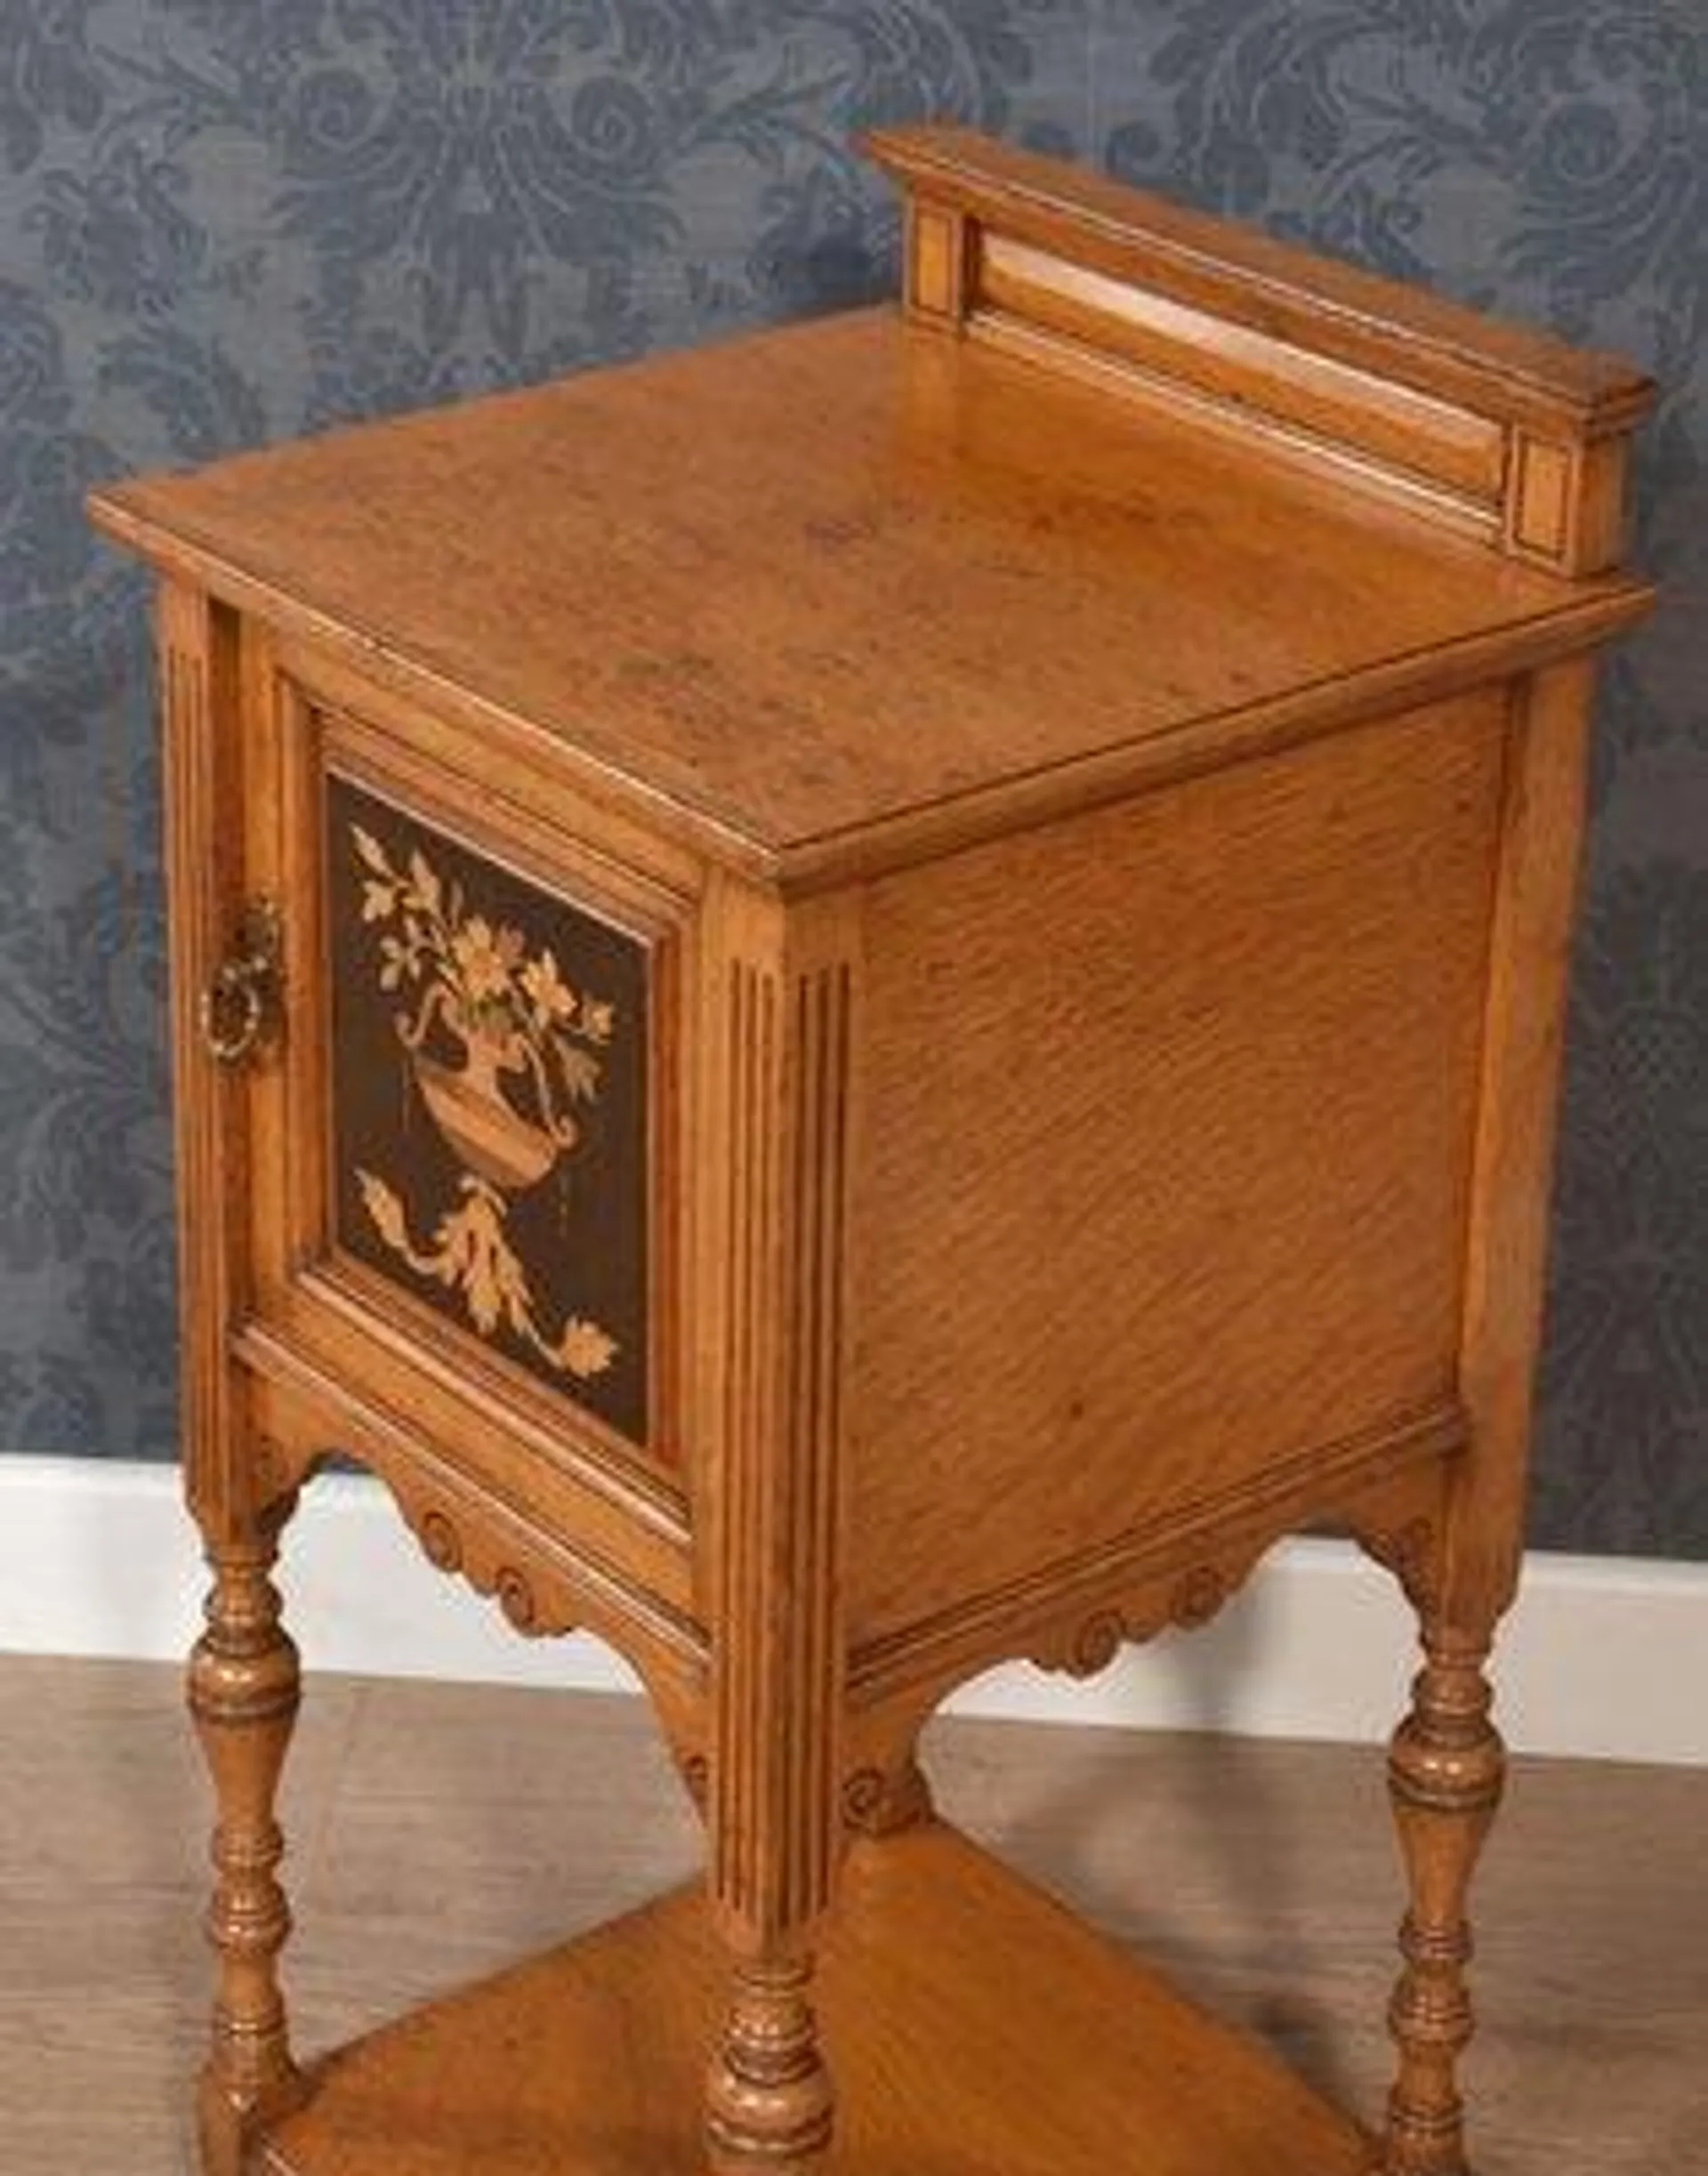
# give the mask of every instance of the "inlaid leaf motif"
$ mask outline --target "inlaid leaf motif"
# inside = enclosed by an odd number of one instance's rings
[[[430,918],[438,918],[441,911],[441,890],[439,876],[417,849],[411,856],[409,866],[410,895],[411,904],[417,907]]]
[[[562,979],[555,956],[548,946],[538,957],[527,963],[520,976],[520,986],[532,1003],[534,1025],[538,1031],[546,1032],[574,1017],[578,1004],[576,992]]]
[[[383,879],[391,880],[393,875],[390,861],[383,847],[369,831],[359,825],[351,825],[350,833],[359,860],[367,868]]]
[[[359,1183],[366,1207],[382,1237],[389,1246],[402,1253],[410,1253],[407,1217],[402,1202],[393,1189],[375,1173],[364,1170],[358,1173]]]
[[[528,1287],[521,1264],[503,1240],[503,1202],[477,1180],[464,1180],[463,1204],[440,1220],[436,1235],[438,1271],[446,1283],[460,1286],[475,1326],[488,1335],[506,1317],[519,1328],[528,1314]]]
[[[410,1235],[407,1208],[396,1191],[375,1173],[364,1170],[357,1174],[363,1201],[383,1241],[418,1274],[460,1294],[475,1328],[487,1337],[504,1322],[551,1364],[583,1382],[607,1372],[619,1350],[616,1340],[595,1322],[572,1315],[553,1341],[538,1328],[527,1269],[505,1237],[503,1195],[476,1178],[464,1178],[460,1204],[440,1215],[429,1244],[417,1247]]]
[[[598,1064],[591,1053],[555,1036],[552,1047],[566,1093],[572,1101],[591,1100],[597,1090],[599,1076]]]

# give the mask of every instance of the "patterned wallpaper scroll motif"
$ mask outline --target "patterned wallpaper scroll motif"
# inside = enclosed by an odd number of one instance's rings
[[[1642,549],[1670,585],[1666,611],[1611,673],[1599,750],[1590,909],[1578,978],[1537,1517],[1538,1537],[1578,1547],[1708,1555],[1708,522],[1702,339],[1708,287],[1708,28],[1695,0],[0,0],[0,1442],[12,1448],[165,1455],[173,1437],[170,1183],[144,587],[136,572],[89,538],[77,506],[88,481],[871,298],[891,277],[894,218],[849,147],[858,127],[910,116],[968,118],[1382,267],[1637,352],[1669,386],[1643,459]]]

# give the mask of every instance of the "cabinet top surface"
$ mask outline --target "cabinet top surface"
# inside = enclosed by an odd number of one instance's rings
[[[1431,657],[1563,626],[1607,628],[1635,615],[1642,592],[1618,576],[1576,583],[1523,566],[1197,431],[985,348],[921,335],[885,309],[767,334],[112,487],[93,502],[107,530],[288,629],[332,639],[425,690],[448,688],[577,751],[577,759],[761,857],[810,856],[897,822],[1090,770],[1213,721],[1365,700]]]

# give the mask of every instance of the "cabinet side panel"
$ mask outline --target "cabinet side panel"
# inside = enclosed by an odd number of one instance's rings
[[[1279,1468],[1452,1399],[1507,697],[1493,689],[879,882],[867,894],[868,1026],[862,1092],[872,1116],[854,1204],[861,1331],[851,1410],[852,1625],[857,1645],[1071,1564],[1179,1511],[1235,1503]]]

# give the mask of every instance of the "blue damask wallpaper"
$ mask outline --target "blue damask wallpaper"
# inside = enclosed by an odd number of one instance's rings
[[[0,0],[0,1444],[20,1450],[165,1455],[173,1445],[170,1179],[143,581],[84,528],[78,500],[93,478],[170,463],[874,295],[892,277],[894,218],[849,145],[861,125],[909,117],[967,118],[1400,274],[1635,352],[1668,388],[1642,463],[1641,552],[1669,585],[1664,614],[1611,673],[1601,736],[1591,890],[1578,978],[1536,1523],[1538,1539],[1588,1549],[1708,1555],[1708,25],[1699,0]]]

